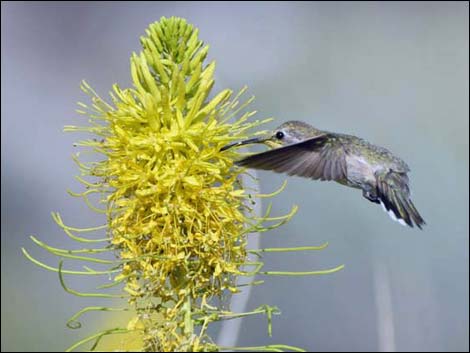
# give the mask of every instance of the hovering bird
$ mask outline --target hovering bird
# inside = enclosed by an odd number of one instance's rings
[[[368,200],[374,203],[380,204],[393,220],[410,227],[415,225],[421,229],[425,222],[410,199],[409,179],[407,174],[410,170],[407,164],[385,148],[371,144],[364,140],[355,136],[319,130],[304,122],[298,121],[288,121],[281,125],[268,136],[263,138],[259,137],[226,145],[221,150],[248,144],[263,143],[273,148],[244,158],[234,163],[240,166],[256,169],[268,170],[318,180],[332,180],[344,185],[362,190],[362,195]]]

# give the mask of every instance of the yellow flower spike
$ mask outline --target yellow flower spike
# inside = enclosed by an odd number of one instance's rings
[[[110,282],[97,288],[104,290],[123,282],[121,293],[128,298],[128,310],[137,312],[125,328],[112,328],[79,340],[70,350],[94,341],[91,350],[104,347],[99,342],[104,335],[129,335],[129,340],[134,340],[138,331],[139,346],[145,351],[215,351],[220,349],[207,334],[207,326],[218,320],[266,313],[271,331],[270,312],[257,310],[246,313],[235,313],[221,310],[219,299],[226,298],[228,291],[234,295],[240,291],[236,278],[255,274],[296,276],[326,274],[340,270],[342,265],[329,270],[300,272],[280,271],[261,271],[264,263],[250,261],[247,255],[306,250],[321,250],[325,246],[288,248],[247,249],[247,238],[252,233],[262,233],[279,226],[290,220],[298,208],[283,216],[270,216],[271,206],[262,217],[252,214],[248,200],[273,197],[283,191],[286,185],[269,194],[258,194],[256,190],[244,189],[239,177],[244,170],[233,166],[233,160],[240,156],[236,150],[219,151],[225,144],[259,135],[263,132],[253,130],[271,119],[249,121],[255,112],[246,110],[254,97],[242,101],[247,88],[234,95],[231,90],[225,89],[209,98],[214,84],[215,62],[203,64],[209,49],[198,37],[198,31],[182,18],[164,18],[150,25],[141,41],[143,51],[131,55],[130,70],[133,88],[121,89],[116,83],[112,88],[110,104],[100,97],[86,81],[82,82],[81,89],[91,97],[91,106],[79,102],[79,114],[87,116],[88,126],[66,126],[63,131],[88,132],[96,135],[97,139],[82,140],[77,145],[88,151],[102,155],[96,163],[79,161],[80,154],[73,156],[81,174],[77,179],[87,190],[69,194],[82,198],[93,211],[106,213],[107,225],[82,229],[65,225],[58,213],[53,213],[54,220],[69,237],[80,243],[105,243],[104,247],[69,251],[51,247],[33,237],[35,244],[52,253],[70,260],[94,262],[109,268],[98,271],[85,267],[85,271],[64,270],[46,265],[35,259],[23,249],[25,256],[40,267],[59,273],[62,284],[64,275],[108,275]],[[116,261],[75,255],[78,251],[92,254],[115,252]],[[67,289],[69,293],[81,296],[115,297],[110,294],[83,293]],[[298,349],[290,346],[277,345],[256,348],[269,350]],[[104,232],[99,236],[78,237],[71,232]],[[102,198],[95,203],[87,196],[93,194]],[[242,286],[259,284],[263,281],[253,281]]]

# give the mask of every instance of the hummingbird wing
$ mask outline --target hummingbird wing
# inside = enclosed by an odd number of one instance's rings
[[[267,170],[319,180],[345,180],[347,171],[346,167],[345,152],[339,139],[332,134],[324,134],[300,142],[252,155],[236,162],[237,165],[257,169]]]

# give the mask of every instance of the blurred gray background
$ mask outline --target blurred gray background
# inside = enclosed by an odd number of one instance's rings
[[[99,225],[103,219],[89,212],[81,200],[68,197],[65,189],[79,190],[73,177],[78,171],[70,158],[77,135],[61,133],[63,125],[81,123],[75,111],[77,100],[87,101],[78,84],[84,78],[104,97],[115,81],[124,87],[130,85],[129,58],[132,51],[139,51],[139,39],[147,25],[163,16],[182,16],[200,29],[200,37],[211,46],[209,58],[217,60],[216,90],[228,87],[237,90],[248,83],[260,117],[275,117],[272,127],[286,120],[300,119],[326,130],[355,134],[386,147],[407,161],[411,168],[412,198],[428,224],[423,231],[408,229],[390,220],[381,208],[363,199],[360,192],[334,184],[291,178],[284,193],[274,201],[273,214],[281,214],[297,203],[301,210],[289,224],[262,237],[264,247],[330,244],[326,251],[265,256],[267,270],[315,270],[346,264],[345,270],[330,276],[294,278],[268,278],[265,284],[254,289],[247,308],[268,304],[279,306],[283,314],[274,318],[272,339],[268,337],[264,317],[244,320],[237,344],[247,346],[281,342],[316,351],[407,351],[469,351],[468,297],[469,161],[469,11],[467,2],[397,3],[164,3],[22,3],[2,2],[1,152],[1,350],[62,350],[73,342],[100,327],[110,327],[111,316],[89,314],[84,317],[84,328],[75,332],[65,328],[65,320],[81,307],[101,303],[93,299],[73,297],[62,290],[56,274],[36,268],[21,255],[20,247],[26,246],[37,258],[56,266],[57,259],[35,247],[27,237],[32,234],[57,247],[75,247],[50,219],[50,211],[61,211],[65,222],[77,226]],[[261,191],[269,192],[280,186],[285,176],[260,171]],[[82,290],[94,288],[87,279],[66,278],[70,286]]]

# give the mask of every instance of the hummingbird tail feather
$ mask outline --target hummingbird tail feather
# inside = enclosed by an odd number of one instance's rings
[[[384,202],[380,201],[380,203],[385,213],[386,212],[388,214],[391,219],[397,222],[406,227],[407,226],[408,226],[402,218],[397,218],[395,215],[394,211],[391,209],[387,210]]]
[[[392,219],[403,225],[411,227],[416,226],[421,229],[425,222],[410,199],[409,193],[409,189],[407,184],[402,185],[402,187],[397,187],[389,182],[381,181],[378,185],[378,197],[382,206]]]

